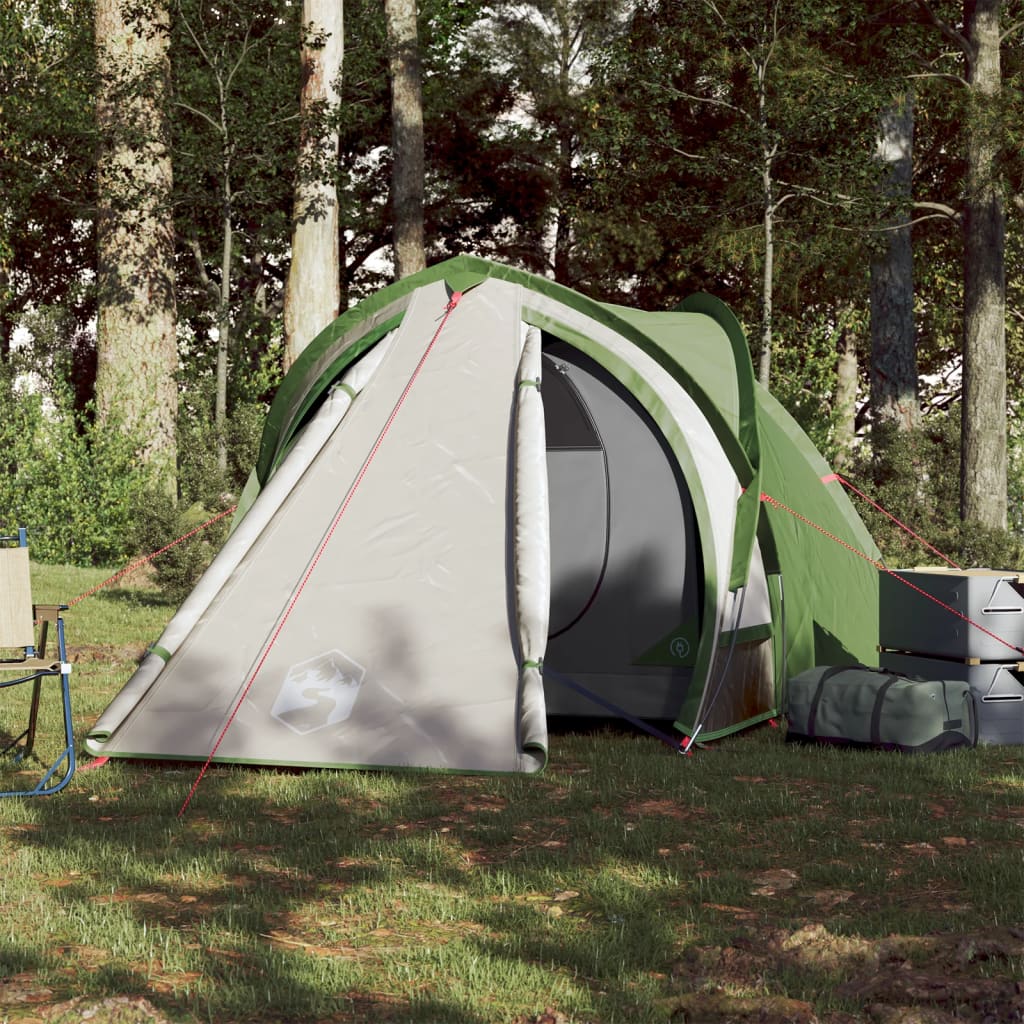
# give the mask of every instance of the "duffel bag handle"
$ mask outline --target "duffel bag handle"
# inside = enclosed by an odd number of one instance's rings
[[[835,676],[850,670],[866,668],[866,666],[857,665],[834,666],[822,672],[809,708],[807,727],[807,736],[812,739],[817,738],[816,729],[816,718],[826,683]]]

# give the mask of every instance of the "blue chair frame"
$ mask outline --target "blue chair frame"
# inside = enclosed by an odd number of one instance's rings
[[[35,605],[31,601],[26,529],[19,528],[16,535],[0,535],[0,655],[0,689],[31,683],[32,689],[27,724],[23,730],[0,750],[0,757],[11,755],[16,764],[25,764],[34,751],[39,712],[44,686],[49,680],[58,680],[62,708],[64,745],[33,788],[0,791],[0,797],[51,795],[60,791],[71,781],[76,765],[72,721],[70,687],[71,666],[66,653],[64,623],[61,614],[67,605]],[[56,627],[56,658],[46,657],[50,626]],[[15,678],[5,677],[14,672]]]

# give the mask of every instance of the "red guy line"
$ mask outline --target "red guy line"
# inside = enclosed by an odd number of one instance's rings
[[[166,545],[158,550],[131,563],[106,580],[80,595],[69,602],[68,607],[72,607],[86,598],[92,596],[100,590],[120,579],[134,570],[144,565],[227,516],[231,514],[237,509],[236,505],[221,512],[204,523]]]
[[[880,571],[886,573],[916,592],[1003,645],[1020,654],[1024,654],[1024,649],[1012,644],[977,622],[932,595],[858,549],[773,497],[762,492],[761,500],[787,512],[794,517],[868,562]]]
[[[454,292],[445,308],[444,314],[438,327],[420,359],[345,498],[270,639],[267,643],[259,660],[244,687],[241,694],[178,813],[178,819],[183,816],[225,737],[304,590],[370,466],[408,396],[448,320],[462,297],[462,292]]]
[[[842,484],[896,524],[902,529],[952,567],[956,569],[962,568],[927,541],[908,526],[877,503],[838,473],[834,473],[830,477],[822,478],[824,483],[833,480],[837,480]]]

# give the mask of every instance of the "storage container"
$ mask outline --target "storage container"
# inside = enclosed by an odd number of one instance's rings
[[[954,570],[919,568],[880,573],[879,614],[879,641],[882,648],[922,654],[929,657],[974,658],[984,661],[1005,662],[1024,658],[1024,584],[1020,573],[988,569]]]

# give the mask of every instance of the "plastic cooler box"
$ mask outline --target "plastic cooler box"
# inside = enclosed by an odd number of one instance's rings
[[[922,654],[929,657],[957,658],[999,662],[1024,659],[1024,576],[1019,572],[985,569],[957,570],[917,568],[880,573],[879,614],[879,640],[881,648]],[[981,629],[962,619],[959,614],[985,628]]]
[[[903,675],[931,680],[962,680],[968,683],[974,696],[978,723],[978,743],[990,745],[1024,744],[1024,674],[1020,670],[1020,664],[971,663],[924,657],[884,650],[880,655],[880,666]]]

